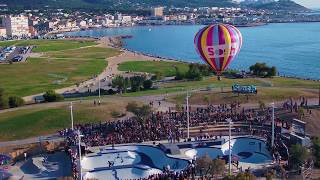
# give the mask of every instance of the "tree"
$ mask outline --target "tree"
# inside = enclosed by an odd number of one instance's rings
[[[268,171],[265,176],[266,176],[266,180],[271,180],[276,177],[276,175],[275,171],[271,170],[272,171]]]
[[[290,149],[289,166],[294,169],[298,169],[307,159],[309,155],[309,154],[306,148],[299,144],[294,144],[296,145],[292,145]]]
[[[236,177],[234,178],[237,180],[256,180],[256,176],[248,172],[244,172],[246,173],[238,173]]]
[[[147,105],[137,106],[139,105],[135,102],[131,102],[126,106],[126,110],[133,113],[138,120],[143,124],[146,119],[151,113],[151,107]]]
[[[191,63],[193,64],[189,64],[189,69],[187,73],[186,74],[186,78],[192,80],[201,80],[202,78],[202,74],[200,72],[199,67],[195,64]]]
[[[256,180],[256,176],[248,172],[241,172],[236,175],[237,176],[233,175],[229,176],[229,175],[224,177],[223,180]]]
[[[164,78],[163,74],[160,72],[155,72],[155,75],[151,77],[153,78],[150,79],[155,80],[160,80]]]
[[[0,88],[0,109],[3,109],[8,108],[8,99],[6,94],[5,93],[4,89]]]
[[[272,66],[269,70],[267,76],[270,77],[278,75],[277,74],[277,70],[275,66]]]
[[[320,166],[320,138],[316,137],[318,138],[314,138],[313,141],[313,150],[315,158],[315,166],[319,168]]]
[[[143,86],[145,90],[151,89],[152,85],[153,87],[153,82],[150,80],[146,80],[143,82]]]
[[[10,98],[9,96],[9,104],[10,108],[18,107],[23,105],[24,104],[24,100],[20,97],[15,96],[11,96]]]
[[[183,105],[180,103],[176,103],[176,107],[175,107],[177,112],[179,112],[183,109]]]
[[[264,111],[265,107],[266,109],[266,104],[262,101],[260,99],[259,103],[259,107],[261,111]]]
[[[181,72],[179,68],[176,66],[175,68],[176,72],[175,76],[175,80],[181,80],[185,78],[185,74]]]
[[[270,67],[265,64],[267,63],[257,63],[253,65],[249,68],[252,74],[255,75],[259,76],[268,77],[275,76],[277,74],[277,70],[275,66]]]
[[[198,66],[199,70],[203,77],[204,76],[210,76],[211,73],[212,75],[212,70],[211,69],[208,65],[204,64],[198,64]]]
[[[215,159],[211,162],[211,166],[210,173],[212,176],[223,175],[225,171],[225,164],[226,166],[225,160],[219,159]],[[217,180],[217,177],[216,178]]]
[[[143,76],[134,76],[130,78],[131,90],[134,92],[140,91],[143,84],[143,82],[147,79]]]
[[[48,90],[43,96],[46,102],[54,102],[58,101],[63,100],[63,96],[54,92],[53,90]]]
[[[207,104],[209,105],[210,103],[210,99],[208,95],[204,95],[206,96],[203,96],[203,99],[206,103]]]
[[[299,107],[298,110],[297,114],[298,112],[298,117],[301,121],[302,119],[303,118],[305,114],[304,113],[304,109],[301,107]]]
[[[126,93],[128,88],[130,87],[130,82],[129,78],[124,78],[124,81],[123,92]]]
[[[112,87],[117,88],[120,93],[122,93],[124,90],[126,86],[126,84],[125,79],[121,76],[117,75],[119,76],[116,76],[116,77],[112,79]]]
[[[208,154],[205,154],[204,156],[197,158],[195,163],[196,167],[195,165],[196,170],[200,175],[201,177],[206,176],[207,176],[211,168],[212,162],[212,160]]]

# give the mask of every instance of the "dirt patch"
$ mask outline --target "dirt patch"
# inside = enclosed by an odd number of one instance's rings
[[[307,125],[306,129],[307,133],[311,135],[312,136],[320,136],[319,130],[320,128],[320,109],[311,109],[311,114],[308,114],[308,112],[304,112],[306,113],[305,123],[306,121]]]

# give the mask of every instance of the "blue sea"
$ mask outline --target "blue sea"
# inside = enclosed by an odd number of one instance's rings
[[[247,70],[249,66],[258,62],[264,62],[271,66],[276,66],[281,75],[291,76],[295,76],[303,78],[320,79],[320,23],[284,23],[280,24],[270,24],[265,26],[251,27],[247,27],[239,28],[243,36],[243,46],[238,58],[231,63],[229,68],[243,70]],[[202,62],[200,58],[195,51],[193,41],[194,36],[199,29],[204,26],[194,25],[184,26],[178,25],[176,26],[153,26],[135,27],[121,28],[95,29],[83,31],[66,33],[66,35],[99,37],[109,35],[131,35],[134,37],[125,40],[125,48],[136,51],[163,57],[176,59],[191,62]]]

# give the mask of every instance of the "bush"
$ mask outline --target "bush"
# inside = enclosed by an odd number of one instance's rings
[[[189,67],[189,69],[187,73],[186,74],[186,78],[192,80],[200,80],[202,79],[202,75],[198,66],[199,65],[194,64],[190,64]]]
[[[154,80],[160,80],[164,78],[163,74],[160,72],[156,72],[155,75],[153,75],[151,79]]]
[[[315,160],[315,166],[318,168],[320,168],[320,138],[317,138],[313,139],[313,145]]]
[[[3,109],[8,108],[8,99],[4,91],[4,89],[0,88],[0,109]]]
[[[20,97],[15,96],[11,96],[10,98],[9,96],[9,107],[11,108],[18,107],[24,105],[24,100]]]
[[[143,82],[143,86],[145,90],[151,89],[152,85],[153,87],[153,82],[151,80],[147,80]]]
[[[263,77],[269,77],[276,76],[277,72],[277,70],[275,66],[270,67],[265,64],[267,63],[257,63],[253,65],[249,68],[252,74],[255,75]]]
[[[130,78],[131,90],[134,92],[140,91],[144,81],[145,81],[145,77],[143,76],[134,76]]]
[[[46,92],[43,96],[46,102],[54,102],[58,101],[63,100],[63,96],[54,92],[53,90],[50,90]]]
[[[112,89],[108,89],[110,90],[107,90],[107,94],[109,95],[113,95],[117,93]]]
[[[144,123],[145,119],[150,115],[151,111],[151,107],[147,105],[144,105],[140,106],[135,102],[129,102],[127,106],[126,105],[126,109],[128,112],[132,112],[138,120],[142,123]]]
[[[111,116],[114,118],[119,118],[125,116],[125,114],[124,113],[120,113],[120,112],[114,110],[114,111],[111,112]]]
[[[184,74],[180,71],[178,67],[175,67],[176,72],[175,79],[176,80],[181,80],[185,78],[185,74]]]
[[[295,169],[299,168],[307,159],[309,155],[307,149],[299,144],[293,144],[290,149],[290,153],[289,164],[290,168]]]

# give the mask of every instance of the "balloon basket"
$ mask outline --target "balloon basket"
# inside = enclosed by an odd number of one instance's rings
[[[221,76],[219,76],[217,77],[218,81],[221,81],[222,77],[221,79]]]

